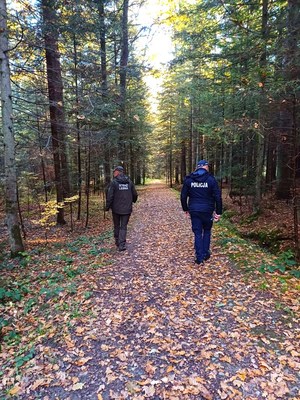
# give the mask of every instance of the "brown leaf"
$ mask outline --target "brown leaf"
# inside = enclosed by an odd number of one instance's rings
[[[91,357],[84,357],[86,358],[82,358],[76,361],[75,364],[79,366],[81,366],[85,364],[90,360],[93,358]]]
[[[148,361],[145,366],[145,370],[149,375],[153,375],[155,373],[156,369],[156,367],[154,366]]]

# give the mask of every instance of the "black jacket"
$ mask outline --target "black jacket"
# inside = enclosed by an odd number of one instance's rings
[[[203,168],[198,169],[185,178],[183,186],[181,192],[181,201],[182,207],[184,211],[195,211],[211,213],[212,214],[214,210],[218,215],[222,214],[222,202],[221,193],[217,182],[213,175],[212,175],[207,171]]]
[[[138,196],[137,192],[133,183],[129,178],[130,177],[120,174],[112,180],[108,188],[106,198],[106,212],[111,208],[113,213],[122,215],[131,214],[132,210],[132,203],[136,203]]]

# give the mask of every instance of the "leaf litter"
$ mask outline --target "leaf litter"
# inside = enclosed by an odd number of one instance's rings
[[[221,224],[213,229],[212,258],[202,266],[194,264],[193,239],[189,218],[181,211],[179,200],[173,191],[160,184],[143,188],[129,226],[127,252],[118,253],[114,248],[111,236],[99,242],[95,250],[96,237],[87,243],[77,242],[77,253],[66,247],[61,250],[68,258],[56,260],[54,250],[43,256],[44,274],[51,273],[50,278],[61,285],[61,292],[56,286],[40,288],[29,313],[22,314],[23,303],[6,311],[13,322],[15,331],[23,332],[19,341],[3,344],[0,354],[5,370],[0,379],[1,398],[34,399],[133,399],[211,400],[228,399],[300,399],[299,302],[294,291],[282,293],[275,290],[260,290],[256,280],[246,279],[242,272],[237,269],[216,242],[222,231]],[[286,300],[294,304],[293,313],[288,313],[284,307],[277,307]],[[20,365],[16,366],[15,354],[22,354]],[[71,274],[73,289],[67,282]]]

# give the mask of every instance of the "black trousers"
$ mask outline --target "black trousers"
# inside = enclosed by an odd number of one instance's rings
[[[120,249],[125,248],[126,243],[127,227],[129,221],[130,215],[130,214],[123,215],[112,213],[114,226],[114,236],[116,244]]]

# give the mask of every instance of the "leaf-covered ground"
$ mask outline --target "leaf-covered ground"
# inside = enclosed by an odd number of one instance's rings
[[[177,194],[161,184],[144,188],[130,221],[127,251],[120,253],[115,250],[111,234],[99,233],[89,240],[80,237],[51,253],[32,255],[24,269],[23,289],[25,293],[18,307],[5,306],[5,316],[9,323],[4,329],[1,357],[3,368],[0,380],[2,398],[55,400],[60,399],[130,399],[134,400],[233,399],[300,399],[299,300],[299,281],[291,277],[282,291],[282,278],[264,277],[253,271],[263,257],[262,253],[230,238],[224,239],[226,228],[222,224],[214,226],[213,257],[202,266],[194,264],[193,239],[189,218],[182,212]],[[249,251],[248,274],[227,256]]]

